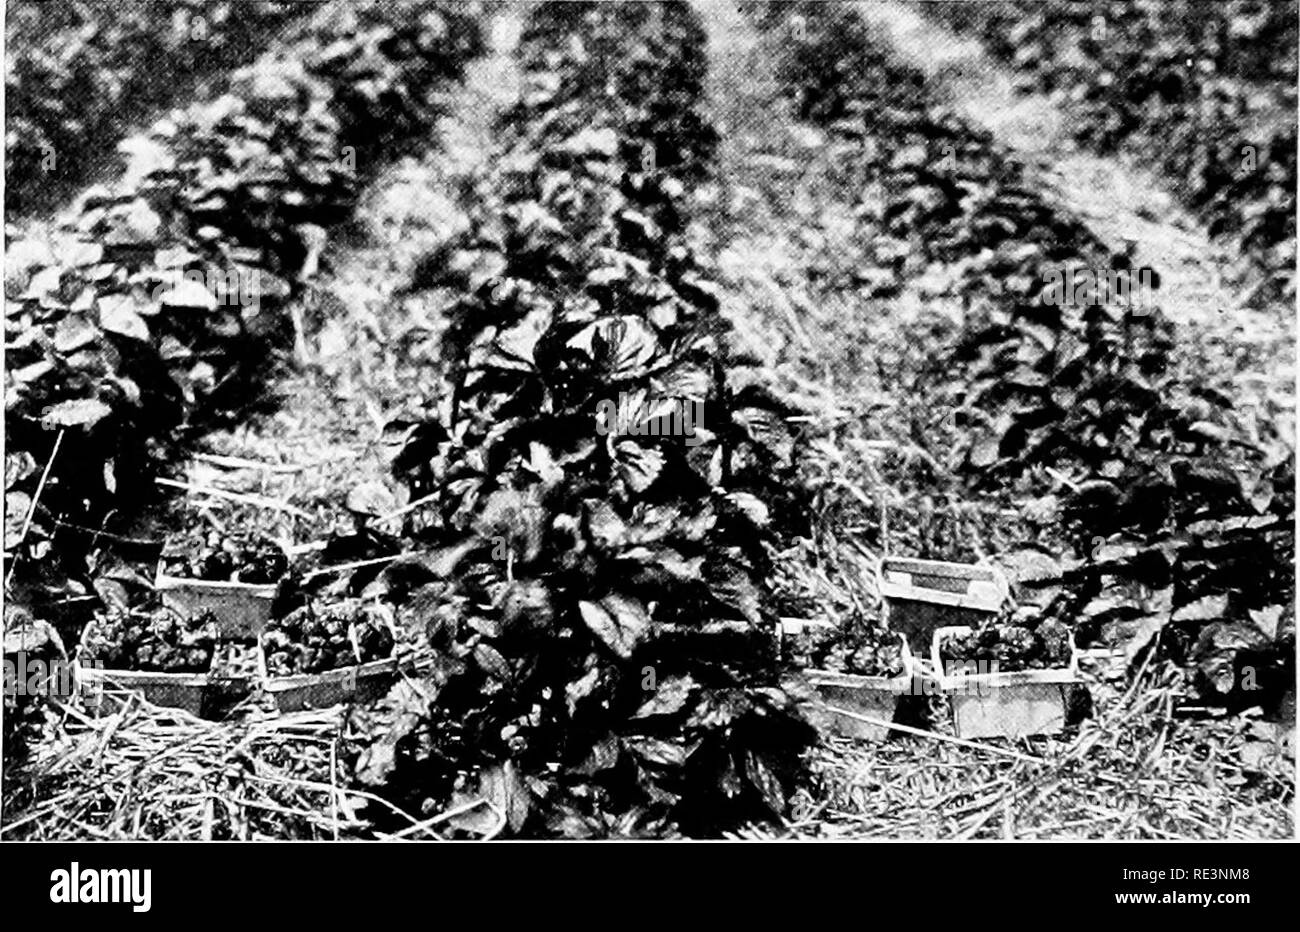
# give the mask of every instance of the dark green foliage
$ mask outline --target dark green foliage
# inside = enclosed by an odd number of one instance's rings
[[[782,71],[788,94],[807,117],[860,146],[861,185],[878,186],[883,202],[879,226],[905,256],[915,250],[959,270],[951,286],[970,309],[953,350],[935,354],[925,394],[951,406],[949,465],[965,470],[972,490],[1014,487],[1035,495],[1051,492],[1065,476],[1061,516],[1084,564],[1071,574],[1071,604],[1062,609],[1085,641],[1096,638],[1129,645],[1131,657],[1157,641],[1173,658],[1187,662],[1203,625],[1218,618],[1254,625],[1256,616],[1293,603],[1294,458],[1288,438],[1276,437],[1266,412],[1239,408],[1224,390],[1187,375],[1173,326],[1157,307],[1106,302],[1050,303],[1044,286],[1065,269],[1125,270],[1128,256],[1112,252],[1075,219],[1061,214],[1027,184],[1023,171],[982,132],[966,125],[933,98],[919,71],[897,60],[850,9],[836,5],[798,3],[782,17],[765,16],[769,30],[791,30],[791,17],[802,16],[802,40],[790,40]],[[1283,622],[1264,632],[1284,663],[1294,664],[1293,613],[1286,609]],[[881,266],[901,279],[909,270],[882,255]],[[1189,609],[1209,597],[1220,607],[1211,615]]]
[[[1062,3],[1024,2],[924,3],[923,10],[981,38],[993,54],[1012,64],[1024,85],[1055,94],[1065,103],[1080,142],[1103,151],[1122,149],[1152,163],[1171,183],[1172,193],[1203,217],[1211,234],[1239,243],[1248,264],[1271,279],[1263,297],[1288,303],[1294,295],[1296,154],[1297,4],[1259,0],[1219,3],[1182,0],[1148,3],[1113,0]]]
[[[84,0],[22,0],[6,7],[6,212],[9,217],[44,205],[111,159],[112,147],[134,114],[173,99],[208,72],[252,60],[265,45],[266,39],[311,8],[294,2],[221,2],[217,0],[175,0],[106,4]]]
[[[346,218],[354,204],[362,172],[377,168],[379,153],[429,124],[439,112],[435,91],[456,75],[480,43],[473,17],[437,3],[424,3],[391,22],[385,7],[361,6],[304,31],[280,58],[235,72],[227,94],[192,107],[155,128],[151,138],[161,154],[157,167],[138,183],[86,192],[74,224],[46,240],[11,238],[6,259],[6,548],[27,572],[44,559],[61,556],[75,575],[85,544],[78,536],[59,532],[59,523],[95,528],[108,512],[152,496],[152,479],[183,438],[182,430],[245,410],[256,393],[273,350],[283,343],[289,317],[280,311],[321,244],[324,227]],[[21,553],[15,551],[24,516],[59,437],[59,450]]]
[[[429,283],[453,299],[444,350],[450,383],[437,420],[403,426],[411,438],[397,468],[419,489],[439,492],[438,516],[422,533],[438,550],[395,565],[379,583],[404,590],[398,624],[423,626],[436,656],[424,699],[357,713],[357,731],[371,735],[357,774],[406,803],[437,811],[475,791],[513,801],[509,828],[520,833],[576,836],[705,833],[782,813],[812,731],[779,688],[765,581],[771,520],[763,495],[790,465],[794,439],[781,404],[763,388],[763,373],[728,360],[718,290],[679,234],[689,202],[681,179],[703,170],[712,136],[697,130],[703,36],[691,12],[681,5],[560,5],[542,6],[531,19],[521,51],[532,89],[517,115],[523,129],[487,189],[500,193]],[[662,404],[678,405],[679,430],[645,428]],[[637,414],[618,430],[602,414],[623,398]],[[649,143],[656,149],[654,166],[641,158]]]

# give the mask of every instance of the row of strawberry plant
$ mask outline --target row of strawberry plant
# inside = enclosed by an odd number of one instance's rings
[[[1283,676],[1294,655],[1293,633],[1278,630],[1277,607],[1289,604],[1294,588],[1288,529],[1294,525],[1293,456],[1284,438],[1256,427],[1259,413],[1235,409],[1230,395],[1205,384],[1206,372],[1193,370],[1176,345],[1173,328],[1154,306],[1136,303],[1126,306],[1085,292],[1062,304],[1045,301],[1054,273],[1113,269],[1124,264],[1075,220],[1052,209],[986,135],[969,127],[932,99],[921,74],[897,61],[850,10],[818,4],[764,12],[769,27],[797,34],[783,68],[788,90],[807,118],[852,141],[858,182],[877,208],[864,210],[877,243],[949,270],[953,289],[972,309],[955,345],[937,354],[932,390],[958,413],[949,424],[969,436],[957,446],[973,489],[1044,494],[1064,476],[1069,488],[1062,514],[1084,560],[1056,611],[1085,627],[1084,637],[1105,632],[1137,648],[1162,631],[1177,660],[1197,660],[1208,692],[1226,694],[1229,680],[1212,672],[1225,656],[1216,645],[1233,640],[1266,657],[1259,664]],[[903,260],[889,270],[902,279],[927,269]]]
[[[1078,141],[1104,152],[1125,149],[1169,179],[1173,193],[1205,219],[1211,233],[1236,241],[1255,270],[1268,276],[1274,285],[1261,295],[1274,302],[1293,292],[1295,249],[1297,9],[1295,3],[1245,2],[1209,4],[1194,1],[1134,3],[1123,0],[1092,0],[1082,3],[924,4],[924,11],[982,39],[995,56],[1013,65],[1025,86],[1062,100]]]
[[[791,37],[778,70],[787,93],[802,118],[830,130],[843,145],[844,188],[861,192],[857,216],[869,229],[876,268],[859,277],[884,297],[896,292],[903,282],[925,280],[930,295],[961,300],[966,315],[950,356],[942,359],[943,391],[963,413],[947,462],[1003,481],[1033,461],[1056,467],[1111,468],[1118,419],[1094,416],[1095,406],[1110,413],[1118,400],[1109,378],[1136,370],[1150,379],[1170,370],[1171,327],[1157,308],[1142,306],[1125,315],[1106,302],[1084,307],[1069,298],[1052,305],[1042,300],[1056,271],[1122,271],[1127,258],[1103,245],[1080,220],[1058,210],[1034,190],[1031,179],[992,140],[932,97],[920,72],[898,61],[850,8],[795,4],[780,14],[765,8],[766,27]]]
[[[276,0],[243,3],[190,0],[110,6],[85,0],[9,3],[6,18],[6,213],[10,218],[51,203],[56,195],[83,177],[111,152],[129,115],[171,98],[200,76],[257,58],[275,31],[310,9],[306,5]]]
[[[717,286],[683,240],[690,199],[682,179],[705,170],[712,134],[699,107],[705,37],[691,9],[675,4],[548,4],[531,14],[520,51],[528,88],[503,129],[510,141],[484,184],[472,231],[444,257],[446,273],[436,284],[451,322],[444,338],[447,388],[432,417],[402,425],[410,435],[395,468],[437,504],[418,533],[430,551],[398,562],[371,587],[398,601],[398,619],[426,631],[433,658],[423,694],[356,711],[351,725],[371,742],[356,761],[356,775],[406,807],[434,812],[488,795],[517,833],[575,836],[710,834],[748,819],[769,819],[783,812],[812,732],[778,684],[766,581],[771,515],[762,495],[794,443],[781,412],[768,402],[759,370],[729,357]],[[496,818],[474,810],[445,826],[480,831]]]
[[[315,262],[325,228],[349,216],[362,177],[410,136],[426,128],[439,111],[438,91],[457,78],[481,41],[473,14],[435,2],[421,4],[396,21],[387,7],[345,7],[313,20],[277,53],[232,76],[228,92],[159,121],[149,136],[158,153],[154,169],[144,178],[86,192],[75,220],[49,238],[11,239],[6,270],[6,554],[29,569],[63,566],[54,579],[81,575],[85,541],[81,531],[112,517],[130,520],[151,494],[152,478],[189,431],[244,406],[286,325],[280,308]]]

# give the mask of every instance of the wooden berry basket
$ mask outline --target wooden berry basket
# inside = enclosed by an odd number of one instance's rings
[[[216,653],[207,673],[169,673],[115,670],[83,665],[78,657],[74,662],[74,673],[83,704],[92,714],[108,714],[122,707],[131,693],[137,693],[153,705],[183,710],[197,717],[211,714],[216,707],[227,705],[252,691],[253,678],[240,676],[215,676],[212,670],[216,662]]]
[[[284,713],[310,709],[326,708],[347,701],[380,698],[391,686],[398,676],[397,644],[394,636],[393,656],[386,659],[356,664],[341,668],[317,673],[271,676],[267,670],[265,648],[259,635],[258,655],[259,669],[265,691],[280,712]],[[349,625],[348,634],[355,656],[360,660],[360,654],[353,626]]]
[[[167,575],[160,562],[156,573],[154,585],[164,605],[188,617],[207,611],[211,612],[216,622],[218,634],[221,638],[255,640],[271,616],[272,607],[279,590],[279,583],[265,584],[203,580]]]
[[[896,677],[866,676],[819,669],[804,670],[809,682],[817,691],[825,706],[831,706],[885,723],[893,722],[896,714],[899,698],[911,691],[915,672],[912,654],[904,637],[902,644],[903,673]],[[823,708],[819,727],[839,736],[875,742],[885,740],[891,730],[886,725],[869,722]],[[830,622],[783,620],[778,624],[778,637],[796,634],[808,627],[834,627]]]
[[[107,714],[121,707],[130,693],[139,693],[147,701],[158,706],[180,709],[196,716],[202,716],[211,682],[208,673],[162,673],[104,669],[82,665],[78,660],[75,667],[79,691],[86,709],[95,714]],[[107,702],[115,698],[116,703]]]
[[[945,670],[940,653],[941,642],[945,637],[971,634],[972,629],[966,625],[939,628],[933,635],[931,658],[941,691],[948,695],[952,709],[955,734],[962,738],[1000,737],[1012,740],[1025,736],[1060,733],[1065,724],[1070,690],[1078,680],[1078,658],[1073,644],[1068,665],[1063,668],[1006,672],[976,673]]]
[[[941,627],[976,626],[988,616],[998,612],[1009,594],[1009,586],[1003,572],[998,567],[940,561],[885,557],[879,567],[878,586],[885,605],[887,627],[903,634],[914,653],[924,656],[929,650],[933,633]]]

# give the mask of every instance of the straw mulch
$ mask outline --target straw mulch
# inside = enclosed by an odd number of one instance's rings
[[[979,749],[953,744],[940,728],[931,738],[903,734],[875,745],[831,737],[812,754],[813,783],[797,794],[788,825],[739,832],[745,838],[996,838],[1249,839],[1294,837],[1294,756],[1259,738],[1263,724],[1244,717],[1206,721],[1179,720],[1174,713],[1181,672],[1166,668],[1146,671],[1112,695],[1100,680],[1091,685],[1100,702],[1095,716],[1060,738],[981,742]],[[254,712],[242,721],[210,722],[134,699],[116,714],[90,719],[68,706],[54,738],[36,745],[28,762],[7,769],[1,839],[333,839],[386,837],[372,829],[365,809],[389,809],[403,826],[390,837],[439,838],[438,824],[452,812],[419,822],[372,795],[350,788],[338,752],[342,746],[343,708],[275,716]]]
[[[904,735],[874,745],[831,737],[812,757],[816,788],[797,801],[791,826],[776,837],[1083,839],[1238,839],[1295,838],[1295,753],[1274,742],[1274,726],[1242,716],[1199,722],[1175,717],[1175,699],[1182,693],[1181,673],[1172,667],[1146,673],[1100,706],[1073,734],[1011,742],[990,739],[981,750],[955,745],[940,737],[920,738]],[[771,832],[750,832],[747,837],[773,837]],[[1106,694],[1106,687],[1094,684],[1094,694]]]
[[[366,793],[344,789],[337,751],[342,719],[342,708],[224,722],[205,721],[178,710],[156,707],[136,697],[118,713],[90,719],[68,705],[57,709],[65,717],[55,739],[35,746],[30,759],[6,771],[5,802],[0,839],[339,839],[373,834],[359,812],[367,803],[391,809],[386,802]]]

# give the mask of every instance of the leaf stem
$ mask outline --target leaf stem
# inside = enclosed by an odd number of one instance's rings
[[[54,461],[61,447],[66,428],[60,428],[29,506],[20,532],[19,539],[14,548],[15,558],[9,569],[5,582],[7,588],[10,584],[20,556],[21,547],[28,533],[40,498],[47,482]]]

